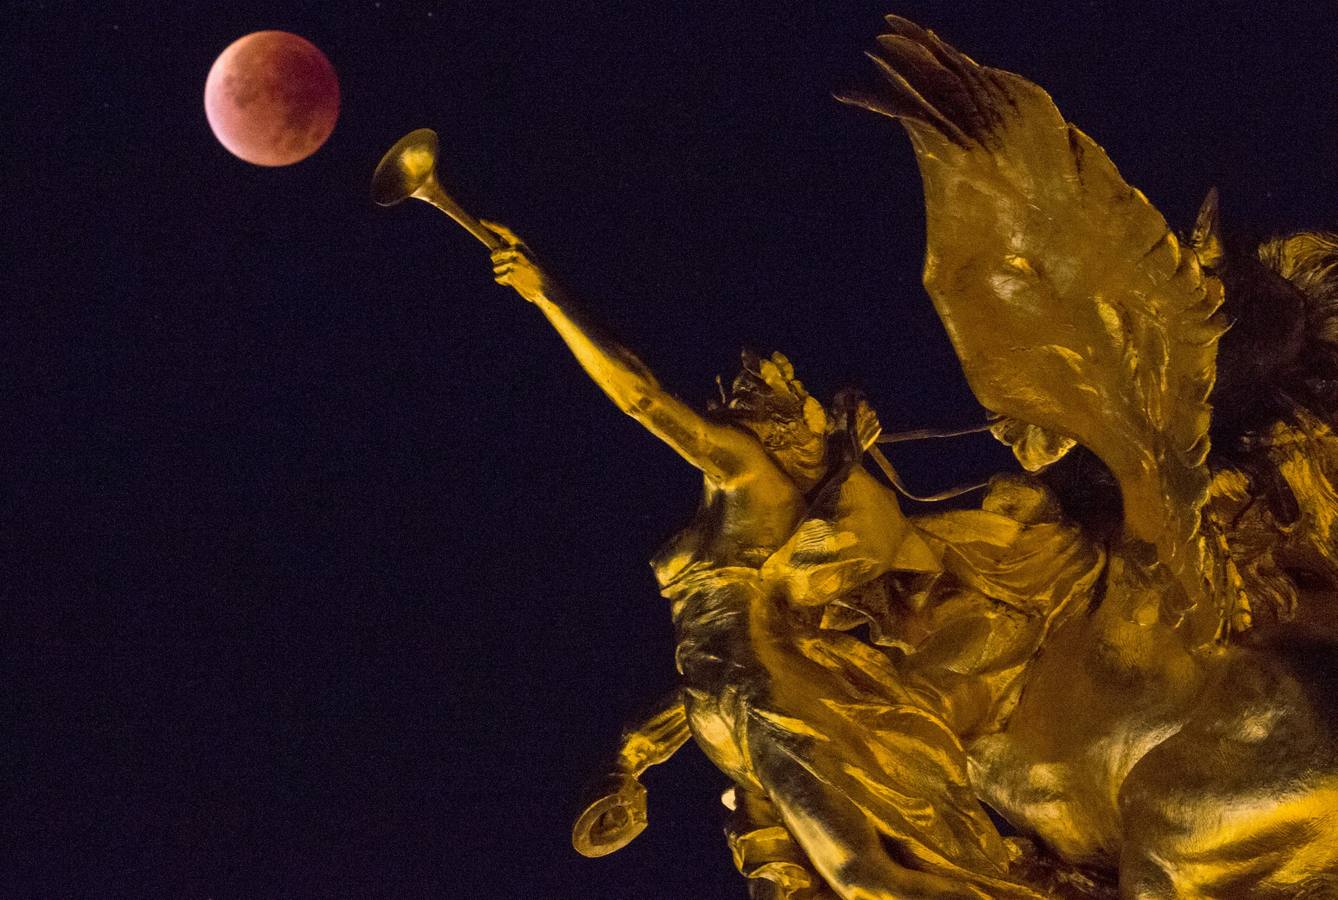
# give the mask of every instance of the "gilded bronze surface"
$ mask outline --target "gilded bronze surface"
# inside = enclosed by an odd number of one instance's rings
[[[866,461],[898,484],[874,410],[851,390],[824,406],[808,394],[786,357],[744,354],[742,370],[718,406],[697,411],[663,389],[642,361],[598,329],[555,285],[512,231],[450,212],[494,250],[495,276],[539,309],[607,397],[704,475],[699,512],[652,563],[675,626],[680,689],[626,731],[616,757],[572,831],[575,849],[591,857],[617,851],[647,826],[646,794],[637,777],[692,738],[733,784],[726,793],[728,847],[754,898],[1338,897],[1338,379],[1338,236],[1305,232],[1269,241],[1251,253],[1230,252],[1221,238],[1215,192],[1185,241],[1035,84],[976,63],[916,25],[892,16],[872,56],[884,79],[874,91],[844,99],[899,120],[911,138],[924,180],[928,227],[925,284],[996,437],[1012,447],[1022,470],[993,478],[979,507],[909,517]],[[395,166],[396,147],[387,161],[416,183],[430,176],[431,158]],[[393,203],[415,189],[378,179],[378,197]],[[1017,834],[1003,836],[981,803],[999,812]]]

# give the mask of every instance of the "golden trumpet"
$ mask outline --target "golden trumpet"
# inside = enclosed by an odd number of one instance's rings
[[[492,251],[502,246],[499,238],[463,209],[442,187],[436,175],[438,136],[432,129],[422,128],[406,134],[389,149],[378,164],[372,179],[371,192],[374,202],[382,206],[392,206],[412,197],[428,203],[447,214]]]

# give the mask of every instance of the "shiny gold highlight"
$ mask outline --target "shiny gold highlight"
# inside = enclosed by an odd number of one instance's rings
[[[904,515],[899,477],[877,446],[883,428],[866,400],[849,390],[824,405],[808,394],[787,357],[745,354],[731,393],[705,411],[682,402],[558,288],[514,232],[467,216],[435,185],[436,136],[416,131],[386,156],[373,188],[380,203],[416,196],[445,210],[491,248],[495,277],[535,306],[608,399],[703,474],[698,514],[652,561],[675,628],[680,687],[629,728],[572,831],[576,851],[598,857],[625,847],[649,822],[642,773],[693,740],[726,777],[726,843],[755,900],[890,900],[894,898],[1257,898],[1338,896],[1338,333],[1338,239],[1313,232],[1267,243],[1251,261],[1233,260],[1221,240],[1215,191],[1186,242],[1034,83],[978,64],[916,25],[892,16],[872,55],[884,83],[848,101],[900,120],[912,140],[924,180],[929,234],[924,281],[996,438],[1011,446],[1023,470],[993,477],[978,508]],[[1252,352],[1227,351],[1225,303],[1282,296],[1300,317],[1291,344],[1259,344],[1278,365],[1243,369]],[[1005,839],[981,805],[994,808],[1019,834]],[[1214,412],[1216,396],[1245,399]]]

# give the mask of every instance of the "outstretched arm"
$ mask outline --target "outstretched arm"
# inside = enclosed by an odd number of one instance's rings
[[[503,240],[503,246],[492,254],[496,280],[515,289],[519,294],[539,308],[564,340],[584,370],[623,412],[633,417],[711,479],[724,483],[743,474],[764,451],[754,438],[735,427],[707,419],[661,387],[652,373],[637,357],[588,320],[535,263],[524,244],[509,229],[492,223],[485,223]]]

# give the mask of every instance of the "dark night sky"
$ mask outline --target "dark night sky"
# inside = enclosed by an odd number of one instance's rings
[[[862,383],[891,429],[981,421],[918,279],[924,243],[920,185],[907,141],[895,124],[834,103],[830,92],[872,77],[862,55],[893,6],[983,61],[1037,80],[1181,229],[1209,186],[1221,186],[1226,223],[1251,235],[1338,221],[1338,4],[1322,3],[758,3],[385,3],[153,4],[123,15],[102,4],[7,3],[3,12],[6,271],[0,355],[8,406],[0,452],[0,582],[7,716],[0,896],[213,897],[743,898],[720,832],[723,781],[691,746],[648,777],[652,825],[632,846],[605,860],[585,861],[568,848],[569,820],[584,782],[598,773],[626,716],[673,684],[670,620],[645,561],[697,504],[697,474],[602,398],[535,310],[493,283],[485,251],[461,230],[421,204],[380,211],[367,198],[368,177],[381,152],[411,127],[441,131],[444,177],[467,208],[518,229],[572,292],[688,400],[704,403],[744,346],[785,350],[817,396]],[[289,169],[258,169],[230,157],[209,133],[200,98],[209,63],[234,38],[265,27],[299,32],[325,50],[340,75],[345,100],[338,128],[318,155]],[[1009,465],[988,438],[896,452],[913,485],[936,489]]]

